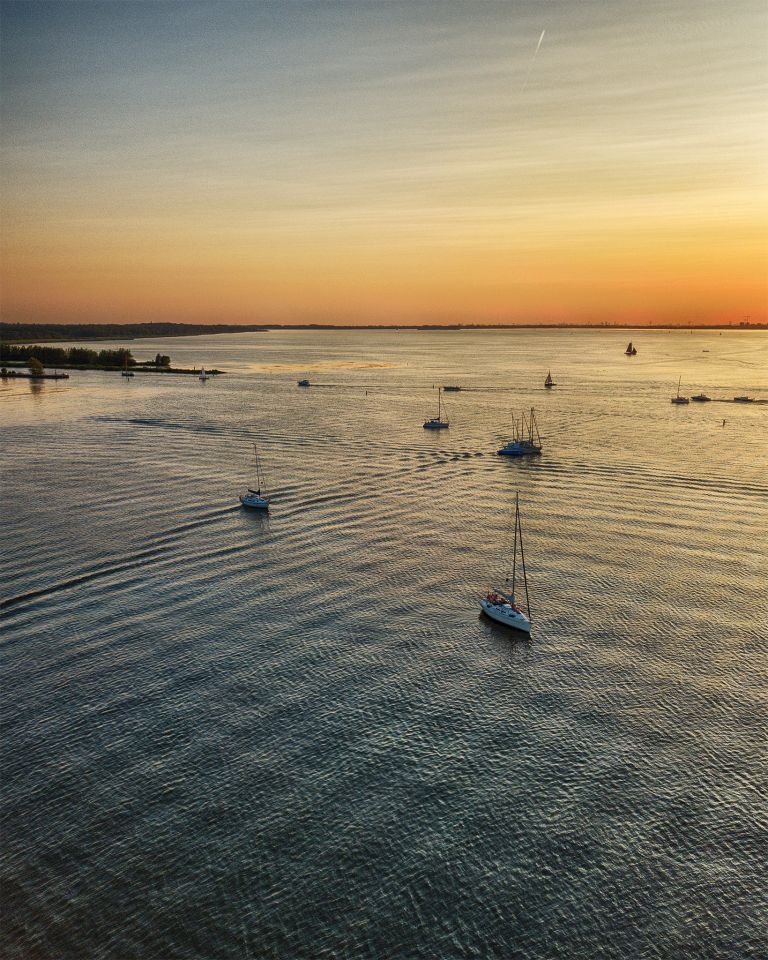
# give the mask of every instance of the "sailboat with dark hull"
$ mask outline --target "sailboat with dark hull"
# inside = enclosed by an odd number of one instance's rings
[[[522,413],[519,424],[513,417],[513,438],[502,448],[497,451],[499,455],[519,457],[530,455],[540,455],[542,450],[541,438],[536,421],[534,408],[531,408],[529,417]]]
[[[689,403],[689,397],[681,396],[680,392],[681,378],[679,378],[677,392],[676,396],[671,398],[671,403],[677,405],[685,405]]]
[[[532,625],[526,570],[525,565],[521,524],[519,506],[519,497],[516,493],[513,562],[511,584],[511,594],[500,590],[490,591],[480,599],[480,605],[482,612],[495,621],[526,634],[530,634]],[[525,593],[526,613],[517,605],[516,597],[517,556],[518,543],[520,552],[521,564]]]
[[[637,349],[633,345],[632,341],[630,341],[625,351],[625,355],[629,356],[633,356],[637,354]]]
[[[438,388],[438,408],[437,417],[428,420],[423,423],[423,428],[432,430],[441,429],[445,429],[449,427],[449,420],[442,420],[442,415],[441,398],[442,388]]]

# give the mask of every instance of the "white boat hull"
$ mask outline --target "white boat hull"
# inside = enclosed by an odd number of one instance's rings
[[[269,506],[269,499],[253,494],[244,494],[240,496],[240,501],[243,506],[251,509],[268,510]]]
[[[531,624],[527,617],[521,612],[517,611],[508,603],[493,603],[486,598],[481,598],[480,605],[484,613],[492,619],[507,626],[525,633],[530,634],[531,630]]]

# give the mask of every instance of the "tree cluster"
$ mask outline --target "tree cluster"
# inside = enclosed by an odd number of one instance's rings
[[[109,349],[97,351],[81,347],[64,348],[38,345],[19,345],[0,343],[0,362],[13,361],[28,363],[34,357],[46,367],[64,366],[113,367],[133,366],[135,362],[130,350],[125,348]],[[163,357],[162,359],[170,362],[169,358]]]

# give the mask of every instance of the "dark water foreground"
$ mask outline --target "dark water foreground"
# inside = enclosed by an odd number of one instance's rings
[[[766,763],[766,573],[768,408],[675,408],[668,403],[681,374],[689,392],[765,395],[766,335],[637,334],[638,358],[624,358],[625,333],[345,333],[290,333],[173,341],[174,362],[235,371],[207,384],[81,373],[61,385],[3,387],[3,639],[2,832],[3,958],[85,958],[744,958],[765,956]],[[521,642],[479,616],[476,596],[507,573],[514,491],[520,491],[535,625],[532,642]],[[495,455],[513,410],[535,404],[546,452],[537,462],[510,462]],[[249,478],[251,441],[257,436],[274,501],[269,518],[240,511],[236,494]],[[434,411],[433,382],[478,387],[447,398],[451,430],[434,436],[420,426]],[[559,387],[547,393],[541,383],[550,366]],[[306,377],[327,387],[300,390],[295,380]]]

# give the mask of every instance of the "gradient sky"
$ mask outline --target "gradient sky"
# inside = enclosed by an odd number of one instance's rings
[[[3,318],[10,321],[87,322],[189,321],[194,322],[710,322],[767,321],[766,212],[768,9],[764,1],[576,0],[569,2],[349,2],[337,3],[13,2],[2,5],[3,253]]]

